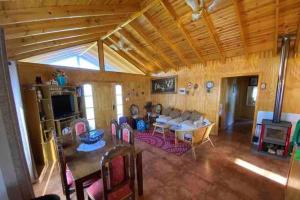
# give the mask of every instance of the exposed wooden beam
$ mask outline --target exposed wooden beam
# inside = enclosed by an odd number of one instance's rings
[[[112,15],[124,13],[126,14],[135,13],[139,10],[139,5],[125,5],[119,6],[121,5],[89,5],[88,6],[84,5],[60,6],[45,7],[33,8],[20,9],[12,10],[4,10],[0,11],[0,25],[28,22],[37,21],[49,20],[54,19],[61,19],[79,17],[97,16],[108,15]]]
[[[275,25],[274,34],[274,40],[273,55],[276,55],[278,50],[278,28],[279,24],[278,26],[279,22],[279,0],[275,0],[275,22],[274,27]]]
[[[140,44],[129,32],[124,29],[122,29],[118,32],[128,41],[129,41],[132,46],[133,47],[141,54],[142,54],[145,59],[154,66],[155,66],[163,70],[166,70],[166,68],[163,68],[160,63],[155,60],[157,59],[153,56],[152,52],[149,51]]]
[[[90,39],[86,40],[78,41],[67,43],[65,43],[49,47],[48,48],[38,49],[32,51],[26,52],[10,57],[8,58],[15,60],[19,60],[30,57],[37,55],[38,55],[54,51],[61,49],[63,49],[88,43],[96,41],[96,39]]]
[[[42,42],[25,46],[20,46],[12,48],[7,49],[7,52],[9,56],[12,56],[26,52],[32,51],[34,50],[46,48],[64,43],[74,42],[79,41],[90,39],[98,40],[104,33],[102,34],[89,34],[81,36],[77,36],[75,37],[57,40],[51,41]]]
[[[60,20],[62,19],[56,19],[50,20],[46,23],[43,21],[33,22],[18,24],[14,24],[3,26],[5,31],[5,36],[6,40],[11,39],[22,37],[31,36],[40,34],[51,33],[69,30],[74,30],[86,28],[99,27],[103,27],[112,25],[116,26],[120,21],[125,20],[127,15],[120,15],[112,16],[107,16],[95,17],[79,18],[75,18]]]
[[[146,1],[142,2],[141,4],[145,3],[145,5],[141,5],[142,8],[137,12],[131,15],[126,21],[119,24],[114,30],[110,32],[106,35],[102,37],[102,40],[106,39],[108,37],[113,34],[117,32],[131,22],[142,15],[146,12],[151,8],[159,3],[162,0],[151,0],[151,2],[149,3]]]
[[[245,55],[248,55],[248,49],[246,37],[245,31],[243,27],[244,27],[244,25],[242,19],[240,8],[240,6],[238,0],[232,0],[233,4],[237,19],[240,32],[240,36],[242,41],[241,41],[243,46]]]
[[[203,10],[202,18],[204,23],[206,26],[210,37],[213,41],[215,45],[216,46],[221,60],[223,61],[225,60],[225,56],[224,55],[220,44],[219,39],[215,30],[215,28],[208,15],[206,11],[207,10]]]
[[[177,68],[173,63],[171,59],[155,44],[149,39],[147,35],[143,32],[139,26],[134,23],[131,23],[130,25],[143,39],[147,44],[149,44],[152,49],[159,54],[159,55],[171,68],[175,69]]]
[[[294,46],[294,50],[295,54],[298,54],[300,51],[299,47],[300,49],[300,17],[299,17],[297,30],[295,43]]]
[[[72,30],[64,31],[56,33],[41,34],[33,36],[19,38],[8,40],[7,41],[7,45],[9,48],[13,48],[23,46],[31,45],[44,42],[59,40],[64,39],[92,34],[97,34],[102,35],[113,28],[113,26],[107,26],[105,27],[97,27],[87,28],[76,30]]]
[[[182,24],[176,14],[174,10],[169,2],[165,0],[163,0],[161,3],[161,4],[165,10],[166,10],[169,15],[173,20],[175,24],[176,24],[182,35],[188,43],[191,48],[197,56],[199,60],[203,63],[205,63],[205,61],[203,57],[199,51],[198,51],[196,46],[187,30],[185,29],[184,28]]]
[[[122,51],[126,54],[146,69],[152,68],[150,69],[154,68],[153,67],[149,67],[149,62],[143,57],[136,52],[135,49],[133,49],[129,51]],[[110,36],[110,40],[114,45],[118,45],[119,38],[114,35]],[[158,68],[156,66],[156,68],[154,67],[156,69]]]
[[[131,58],[125,53],[122,51],[117,51],[113,49],[114,53],[115,52],[126,60],[137,68],[144,73],[147,74],[149,73],[149,71],[143,67],[144,68],[140,67],[144,65],[141,65],[137,62]],[[109,39],[105,40],[105,44],[107,44],[109,46],[115,43],[112,39],[108,38]]]
[[[162,30],[157,23],[153,21],[149,15],[150,14],[144,13],[144,16],[147,20],[152,26],[155,30],[157,32],[158,32],[161,37],[175,53],[180,60],[184,65],[189,66],[191,65],[190,61],[184,57],[179,49],[173,44],[171,40],[166,34],[162,32]]]
[[[97,42],[98,52],[99,66],[101,71],[105,71],[105,67],[104,56],[104,52],[103,41],[99,38]]]

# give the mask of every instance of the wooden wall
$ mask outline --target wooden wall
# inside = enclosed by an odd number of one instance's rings
[[[265,90],[259,90],[255,113],[255,121],[256,119],[257,111],[262,110],[273,111],[278,72],[279,56],[273,57],[271,52],[264,52],[264,53],[252,55],[247,58],[243,57],[238,57],[227,59],[225,63],[215,62],[208,62],[206,66],[200,65],[195,65],[177,72],[170,73],[161,75],[178,75],[178,87],[186,87],[188,82],[197,83],[201,86],[196,92],[194,96],[191,95],[185,96],[177,94],[159,94],[151,95],[151,98],[154,102],[161,103],[165,106],[173,106],[185,110],[190,110],[194,109],[206,114],[206,117],[212,121],[218,122],[218,118],[220,93],[221,79],[224,77],[243,76],[252,75],[259,75],[259,86],[261,82],[265,82],[267,86]],[[283,108],[283,112],[300,113],[299,98],[300,100],[300,58],[289,57],[286,81]],[[210,93],[207,93],[205,89],[205,82],[209,80],[214,81],[215,86]],[[217,128],[213,132],[217,134]]]
[[[19,74],[20,78],[20,82],[22,85],[27,84],[31,84],[35,82],[35,78],[37,75],[42,77],[42,81],[46,81],[51,78],[51,74],[57,69],[55,68],[60,68],[64,70],[69,78],[69,84],[74,85],[79,85],[84,83],[101,82],[108,82],[121,83],[123,86],[124,100],[123,98],[124,108],[124,114],[127,115],[129,114],[129,108],[132,103],[137,104],[140,108],[141,113],[144,111],[143,107],[146,101],[150,101],[150,77],[142,75],[128,74],[124,73],[108,72],[103,72],[92,70],[85,70],[73,68],[66,68],[55,66],[46,65],[29,63],[23,63],[19,62],[18,65]],[[125,100],[128,98],[128,101]]]

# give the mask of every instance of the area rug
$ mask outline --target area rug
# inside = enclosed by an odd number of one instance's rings
[[[135,136],[136,140],[144,142],[161,149],[169,153],[172,153],[178,156],[180,156],[186,152],[191,148],[190,145],[184,142],[178,141],[177,145],[175,147],[175,138],[174,133],[167,133],[166,136],[166,142],[164,141],[163,136],[161,133],[155,133],[152,137],[152,131],[154,130],[147,130],[144,132],[136,132]]]

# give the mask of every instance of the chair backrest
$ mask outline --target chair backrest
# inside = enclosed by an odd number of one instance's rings
[[[212,123],[206,126],[202,127],[201,127],[195,131],[193,135],[192,136],[192,144],[201,144],[204,140],[208,138],[213,126],[214,126],[214,123]]]
[[[134,182],[135,178],[134,163],[134,149],[132,146],[118,145],[113,148],[104,155],[101,160],[103,187],[103,191],[104,199],[107,200],[109,194],[123,187],[129,186],[131,191],[130,195],[133,199],[135,196],[135,187]]]
[[[117,139],[121,139],[120,127],[117,121],[118,120],[112,120],[111,123],[111,132],[112,136],[116,137]]]
[[[57,136],[56,138],[56,134],[54,137],[56,152],[57,152],[59,168],[60,172],[60,175],[61,179],[62,187],[65,193],[67,192],[68,188],[67,189],[68,183],[66,173],[66,162],[64,153],[63,148],[63,146],[60,141],[59,143]]]
[[[76,119],[72,121],[70,125],[72,129],[72,132],[73,136],[78,136],[84,133],[89,131],[89,124],[87,120],[88,119],[82,118],[78,118],[80,119]]]
[[[122,141],[124,141],[125,142],[133,145],[134,144],[134,140],[133,131],[131,127],[126,123],[124,124],[122,124],[121,127],[121,137]]]

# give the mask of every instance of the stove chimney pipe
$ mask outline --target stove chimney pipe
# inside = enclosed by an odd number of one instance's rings
[[[287,36],[283,36],[282,41],[281,54],[280,59],[279,70],[277,86],[275,101],[274,111],[273,116],[273,122],[275,123],[279,123],[281,118],[282,108],[283,97],[284,91],[285,80],[287,64],[289,52],[290,42],[290,38]]]

